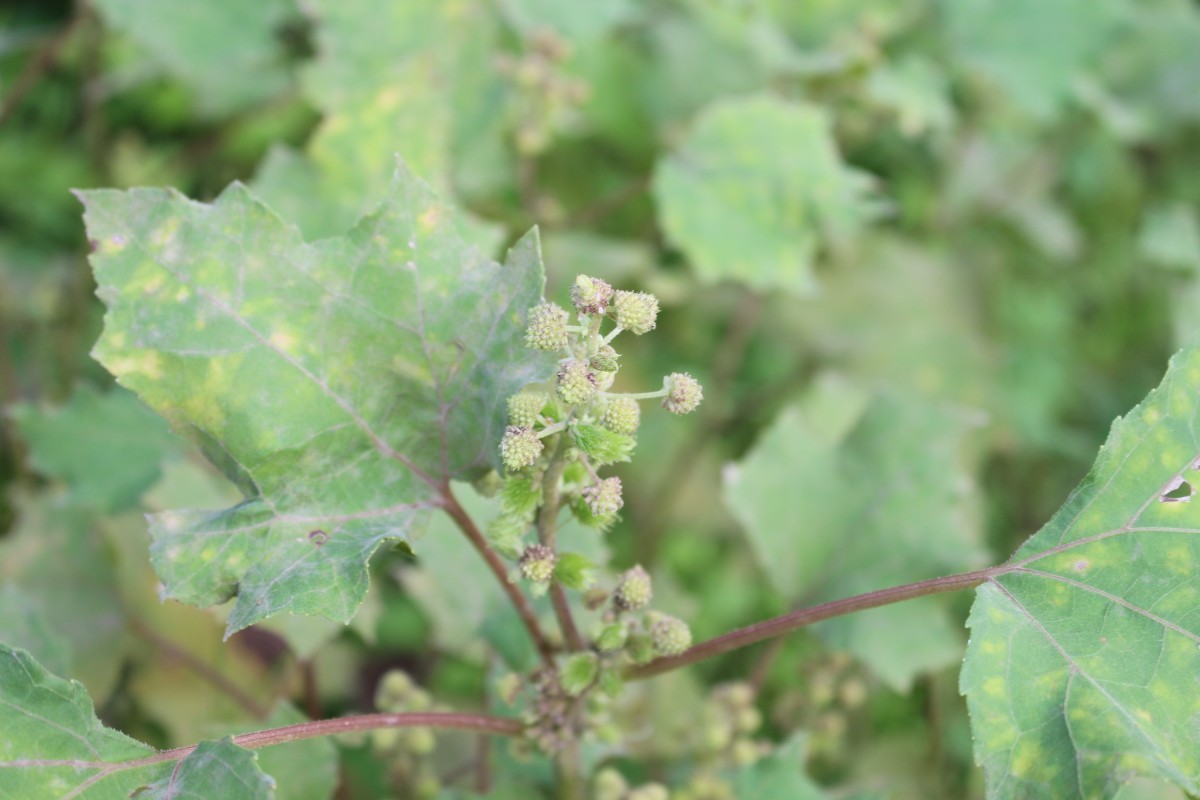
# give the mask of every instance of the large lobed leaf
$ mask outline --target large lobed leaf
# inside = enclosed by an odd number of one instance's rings
[[[1200,474],[1200,348],[1192,347],[1175,356],[1161,385],[1124,418],[1117,420],[1091,471],[1063,508],[980,589],[968,623],[973,630],[960,681],[972,716],[977,760],[984,766],[990,798],[1089,798],[1113,796],[1120,784],[1139,774],[1167,779],[1194,795],[1200,788],[1200,506],[1193,494]]]
[[[799,407],[786,410],[741,464],[726,471],[725,501],[739,520],[771,586],[789,603],[811,604],[981,566],[985,556],[978,540],[973,484],[961,451],[972,420],[965,414],[898,391],[872,393],[828,375],[806,395]],[[929,597],[834,619],[817,626],[818,633],[833,646],[853,652],[892,687],[905,691],[918,673],[953,663],[961,656],[960,625],[942,599]]]
[[[128,393],[118,390],[102,395],[83,383],[65,405],[53,409],[18,403],[10,412],[30,447],[30,461],[39,472],[62,481],[72,488],[76,501],[108,512],[125,510],[134,506],[143,492],[159,478],[163,459],[181,450],[179,440],[172,436],[163,422]]]
[[[4,800],[30,800],[34,798],[73,798],[77,800],[123,800],[135,794],[140,798],[225,798],[229,800],[266,800],[274,782],[257,768],[254,755],[228,741],[203,743],[181,761],[158,757],[154,749],[101,724],[82,685],[50,674],[25,651],[0,645],[0,797]]]
[[[704,109],[682,144],[658,166],[654,187],[665,234],[687,254],[703,280],[738,280],[756,288],[810,292],[816,288],[811,266],[819,246],[852,230],[867,214],[864,177],[843,164],[831,132],[832,120],[822,108],[762,95],[716,102]]]
[[[258,0],[249,4],[238,0],[211,0],[201,3],[161,3],[138,0],[97,0],[96,7],[108,25],[127,35],[148,51],[170,73],[195,90],[199,107],[207,113],[222,114],[243,109],[262,102],[287,87],[288,79],[283,42],[276,32],[296,14],[291,0]]]
[[[205,606],[238,596],[227,626],[230,633],[283,610],[348,622],[366,592],[366,560],[384,539],[411,538],[440,499],[447,480],[475,473],[493,462],[504,421],[504,398],[548,369],[547,356],[535,356],[521,344],[523,312],[542,296],[543,276],[536,233],[516,244],[503,267],[464,242],[453,210],[439,202],[425,185],[400,167],[382,205],[345,236],[309,243],[237,183],[210,205],[192,202],[170,190],[83,191],[99,294],[108,307],[105,328],[93,354],[126,385],[194,442],[241,488],[247,500],[225,511],[170,511],[151,517],[152,556],[166,596]]]

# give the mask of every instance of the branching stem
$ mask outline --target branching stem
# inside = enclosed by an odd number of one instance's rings
[[[464,730],[502,736],[521,736],[525,729],[519,720],[480,714],[448,712],[417,712],[413,713],[378,713],[312,721],[232,736],[233,743],[249,750],[326,736],[388,728],[417,727]],[[160,763],[181,761],[196,749],[196,744],[160,752],[143,758],[117,762],[67,760],[14,762],[0,762],[0,768],[22,765],[89,767],[100,767],[100,776],[128,769],[134,769]]]
[[[474,521],[460,505],[449,486],[444,486],[443,491],[443,507],[475,547],[496,577],[518,613],[542,659],[548,667],[554,668],[554,649],[543,633],[533,610],[526,597],[516,585],[509,581],[507,571],[501,559],[490,546]]]
[[[559,441],[543,477],[542,489],[543,493],[543,504],[537,519],[537,528],[540,543],[556,553],[557,519],[560,506],[559,484],[566,465],[567,436],[563,436]],[[551,582],[550,594],[555,613],[565,641],[572,652],[584,649],[585,645],[574,622],[563,587],[558,582]]]
[[[698,644],[679,655],[660,658],[629,670],[624,677],[628,680],[648,678],[787,633],[823,620],[923,596],[972,588],[1008,570],[1007,565],[887,588],[802,609],[746,626]]]

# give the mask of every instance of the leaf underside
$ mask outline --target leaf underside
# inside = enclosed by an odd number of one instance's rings
[[[213,605],[236,595],[228,634],[283,610],[348,622],[366,592],[366,561],[384,540],[414,537],[442,496],[447,480],[474,474],[494,463],[508,395],[548,370],[547,357],[523,348],[523,313],[542,297],[543,275],[536,231],[518,242],[504,266],[483,256],[462,238],[455,213],[401,166],[382,205],[344,236],[309,243],[241,185],[235,183],[210,205],[193,202],[170,190],[81,191],[100,296],[109,310],[94,355],[127,387],[201,448],[243,492],[246,501],[223,511],[169,511],[151,517],[152,557],[166,596],[198,605]]]
[[[1176,354],[1161,385],[1127,416],[1117,420],[1090,473],[1052,520],[1020,549],[993,579],[980,587],[969,621],[972,634],[960,679],[968,700],[978,761],[984,766],[989,798],[1091,798],[1112,796],[1121,784],[1138,774],[1166,779],[1191,793],[1200,792],[1200,505],[1192,494],[1200,479],[1200,347]]]

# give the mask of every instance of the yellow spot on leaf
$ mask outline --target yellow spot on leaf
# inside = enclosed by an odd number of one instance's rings
[[[439,219],[439,210],[435,205],[422,213],[418,219],[419,223],[424,230],[430,230],[434,228]]]

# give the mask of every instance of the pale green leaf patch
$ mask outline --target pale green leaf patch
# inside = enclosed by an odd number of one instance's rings
[[[960,681],[971,711],[977,760],[984,766],[990,798],[1089,798],[1113,795],[1121,784],[1136,775],[1163,778],[1194,794],[1200,791],[1200,567],[1200,469],[1200,348],[1192,347],[1174,356],[1162,384],[1124,418],[1117,420],[1092,469],[1061,510],[979,589],[969,622],[972,634]]]
[[[276,613],[319,614],[344,623],[352,617],[367,589],[366,561],[385,539],[412,539],[441,501],[448,480],[476,475],[496,462],[507,397],[548,370],[546,357],[523,348],[524,311],[542,298],[543,275],[536,233],[519,241],[502,267],[465,242],[458,215],[402,167],[382,204],[345,236],[309,243],[240,185],[231,186],[211,205],[189,201],[171,190],[82,191],[99,293],[107,306],[105,329],[93,353],[127,387],[201,448],[243,492],[246,501],[223,511],[178,510],[151,516],[152,558],[168,597],[203,606],[238,597],[226,629],[231,633]]]

